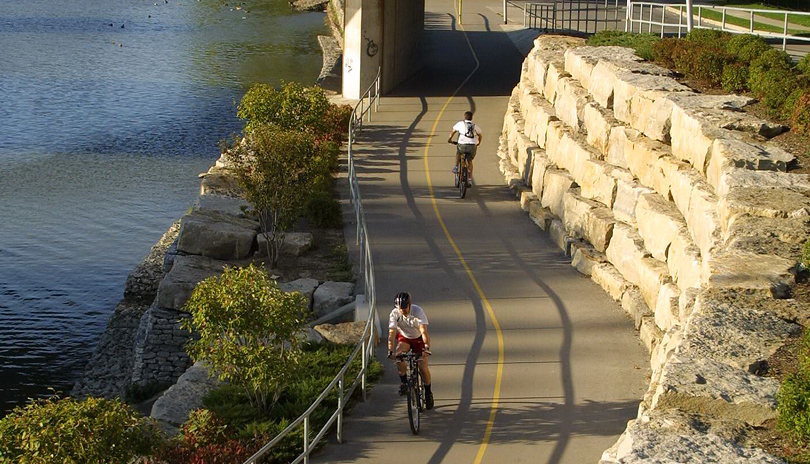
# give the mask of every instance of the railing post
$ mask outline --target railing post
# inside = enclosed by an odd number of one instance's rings
[[[344,382],[342,374],[338,382],[338,405],[337,430],[337,442],[342,444],[342,435],[344,399],[343,400],[344,392]]]
[[[309,417],[308,415],[304,417],[304,426],[303,424],[304,430],[304,461],[303,459],[304,464],[309,464]]]
[[[786,42],[788,31],[788,13],[784,13],[785,17],[784,22],[784,26],[783,39],[782,50],[785,51],[786,49]]]
[[[721,30],[725,31],[726,25],[726,10],[724,7],[722,11]]]
[[[661,33],[660,35],[662,39],[664,36],[664,28],[665,20],[666,6],[665,6],[663,7],[662,7],[661,26]]]
[[[678,38],[681,38],[682,31],[683,11],[683,6],[679,6],[679,14],[678,33]]]
[[[649,19],[648,28],[648,34],[651,34],[653,19],[653,14],[654,6],[652,5],[650,5]]]
[[[366,369],[368,361],[367,358],[367,350],[370,340],[364,340],[362,344],[362,350],[361,357],[362,361],[361,374],[361,384],[362,400],[366,402]]]

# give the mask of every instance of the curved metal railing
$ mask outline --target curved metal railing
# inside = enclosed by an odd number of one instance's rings
[[[376,309],[376,294],[374,268],[354,160],[353,146],[356,135],[362,129],[363,117],[371,122],[371,110],[378,108],[380,97],[380,69],[376,77],[354,108],[349,124],[348,137],[348,180],[355,214],[357,233],[357,244],[360,248],[361,257],[360,264],[364,284],[365,302],[368,308],[368,315],[362,336],[344,365],[334,378],[305,412],[252,456],[246,460],[244,464],[255,464],[277,444],[298,427],[303,426],[303,451],[291,464],[308,463],[309,455],[318,443],[330,430],[336,422],[337,441],[341,443],[343,435],[343,409],[359,384],[364,402],[366,398],[366,376],[370,360],[374,355],[373,348],[379,336],[380,327]],[[335,410],[314,438],[310,439],[311,427],[310,418],[313,413],[330,394],[337,388],[338,403]],[[352,382],[349,388],[345,387],[347,372],[359,353],[361,357],[361,369],[353,379],[347,379]]]

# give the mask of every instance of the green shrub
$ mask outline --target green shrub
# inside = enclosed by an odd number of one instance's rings
[[[238,106],[237,115],[246,121],[245,131],[250,132],[258,125],[272,124],[284,129],[309,131],[319,135],[328,133],[327,115],[332,105],[328,101],[322,89],[317,86],[305,87],[298,83],[291,82],[283,84],[281,88],[277,89],[267,84],[254,84],[242,98]]]
[[[736,35],[727,42],[726,49],[729,54],[737,60],[746,65],[748,65],[754,60],[772,48],[765,40],[758,36],[746,34]]]
[[[792,63],[790,56],[785,52],[776,50],[771,48],[752,61],[749,73],[749,89],[759,96],[764,95],[773,78],[774,73],[791,73]]]
[[[729,60],[722,47],[706,44],[701,44],[694,49],[695,54],[692,58],[692,62],[691,77],[696,79],[716,86],[720,86],[722,82],[723,72]]]
[[[810,135],[810,91],[805,90],[801,96],[795,103],[791,117],[792,129],[801,134]],[[810,245],[805,244],[805,254],[803,254],[803,261],[808,268],[810,268]]]
[[[184,329],[198,332],[199,338],[188,341],[186,349],[193,361],[201,360],[216,371],[220,379],[242,388],[252,405],[258,409],[270,410],[278,399],[287,379],[296,372],[299,356],[298,335],[306,320],[306,308],[302,294],[283,292],[265,271],[251,265],[245,268],[226,268],[220,277],[211,277],[198,284],[186,304],[184,309],[192,315],[181,322]]]
[[[652,53],[655,61],[668,68],[677,68],[674,59],[674,54],[680,40],[680,39],[672,37],[664,38],[654,43],[652,47]]]
[[[322,191],[316,193],[311,197],[307,206],[306,217],[313,226],[321,228],[338,228],[342,226],[342,214],[340,204],[334,199],[329,191]]]
[[[694,43],[698,43],[706,45],[725,47],[726,43],[731,39],[731,34],[729,33],[714,29],[710,29],[698,28],[699,29],[694,29],[686,35],[686,40]]]
[[[799,350],[797,371],[787,376],[783,381],[777,396],[778,412],[778,424],[781,429],[790,435],[801,444],[810,444],[810,331],[805,330]],[[805,245],[805,252],[809,251]]]
[[[144,418],[119,401],[93,397],[82,400],[55,397],[34,401],[26,406],[16,408],[0,420],[0,462],[20,464],[81,463],[128,463],[134,458],[150,455],[160,442],[160,433],[153,423]]]
[[[803,74],[810,75],[810,54],[806,54],[805,56],[800,59],[796,66],[797,70]]]
[[[588,38],[587,44],[593,46],[605,46],[609,45],[626,47],[634,49],[636,54],[642,58],[652,61],[654,59],[653,50],[654,44],[660,40],[660,37],[650,34],[640,34],[617,31],[600,31]]]
[[[803,247],[801,259],[801,263],[805,268],[810,269],[810,239],[808,239],[805,243]]]
[[[693,76],[695,67],[695,59],[699,45],[698,43],[684,40],[679,40],[675,46],[672,54],[672,58],[675,65],[676,70],[687,76]]]
[[[226,433],[228,427],[222,420],[218,418],[210,411],[206,409],[197,409],[192,411],[182,429],[182,440],[192,448],[198,448],[213,444],[221,444],[227,441],[228,437]]]
[[[728,92],[741,92],[747,89],[747,84],[749,71],[747,66],[741,63],[734,63],[730,64],[727,64],[723,70],[722,79],[722,88]]]

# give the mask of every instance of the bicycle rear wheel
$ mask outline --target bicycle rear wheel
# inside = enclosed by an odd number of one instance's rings
[[[468,171],[466,166],[463,166],[460,170],[460,182],[459,186],[460,194],[460,198],[465,198],[467,190],[468,180]]]
[[[460,175],[458,171],[460,166],[456,165],[456,172],[454,172],[454,185],[457,189],[459,187],[460,179]]]
[[[413,435],[418,435],[420,428],[420,413],[421,415],[420,401],[418,387],[414,380],[410,380],[407,396],[408,402],[408,410],[409,422]]]

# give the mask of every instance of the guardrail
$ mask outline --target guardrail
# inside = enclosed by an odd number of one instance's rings
[[[717,29],[736,34],[753,34],[768,38],[782,39],[782,50],[786,50],[787,40],[810,42],[810,37],[805,37],[789,33],[790,29],[789,16],[803,16],[810,17],[810,13],[780,10],[755,9],[709,5],[693,5],[693,14],[694,28]],[[631,2],[627,15],[627,24],[625,30],[629,32],[643,32],[646,24],[648,33],[652,33],[654,25],[662,37],[667,33],[677,34],[679,38],[687,29],[686,4],[679,5],[649,2]],[[766,24],[775,20],[764,15],[781,15],[783,19],[779,21],[782,28],[781,33],[758,29],[758,24]],[[747,21],[748,27],[733,25],[727,22],[732,16]],[[716,11],[720,16],[719,20],[706,17],[706,11]],[[634,30],[637,23],[638,31]]]
[[[357,242],[361,251],[361,270],[363,275],[365,296],[368,307],[368,316],[362,336],[344,365],[334,378],[305,412],[252,456],[246,460],[244,464],[255,464],[277,444],[299,426],[303,426],[303,451],[291,464],[308,463],[310,453],[336,422],[337,442],[343,442],[343,413],[345,406],[359,385],[361,389],[362,399],[366,400],[366,376],[369,362],[374,356],[373,348],[379,335],[380,328],[376,310],[376,294],[374,268],[364,214],[354,162],[353,149],[356,133],[361,130],[364,116],[370,121],[372,107],[376,112],[380,98],[380,70],[376,77],[354,108],[349,122],[348,141],[348,178],[351,194],[351,201],[354,207],[357,229]],[[310,417],[328,395],[337,388],[338,404],[334,412],[315,436],[310,440],[311,425]],[[350,366],[359,354],[361,358],[361,368],[349,387],[345,388],[345,377]]]
[[[573,31],[583,33],[594,33],[601,29],[619,29],[619,24],[625,21],[624,7],[619,5],[619,0],[599,0],[595,1],[581,0],[572,1],[533,2],[525,4],[523,8],[524,15],[523,20],[523,26],[532,29],[541,29],[547,32]]]

